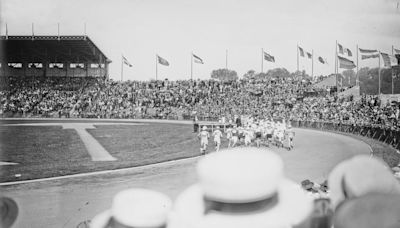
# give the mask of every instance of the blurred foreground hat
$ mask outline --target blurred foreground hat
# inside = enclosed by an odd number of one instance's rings
[[[12,225],[15,221],[18,215],[18,208],[17,204],[13,199],[6,197],[0,197],[0,227],[3,228],[8,228],[12,226]]]
[[[400,183],[398,182],[384,162],[376,158],[365,155],[359,155],[338,164],[331,172],[328,180],[330,191],[330,195],[332,202],[332,206],[335,207],[346,199],[363,196],[369,193],[377,193],[400,194]]]
[[[374,193],[372,194],[368,194],[361,197],[349,200],[339,206],[335,212],[333,223],[335,228],[351,228],[355,227],[370,228],[391,228],[400,227],[400,195],[386,194],[378,194]]]
[[[116,194],[113,200],[112,208],[95,216],[91,223],[91,228],[126,227],[144,227],[148,228],[157,227],[164,227],[167,221],[167,217],[172,205],[170,198],[163,194],[155,191],[144,189],[127,189]]]
[[[228,227],[232,228],[284,227],[299,224],[312,212],[312,199],[306,196],[298,185],[284,177],[282,159],[277,155],[269,150],[254,148],[234,148],[205,156],[198,164],[197,169],[199,183],[191,186],[178,196],[174,206],[168,226],[170,228],[213,228]]]

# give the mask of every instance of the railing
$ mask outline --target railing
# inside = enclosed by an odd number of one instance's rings
[[[292,120],[291,123],[293,127],[304,128],[308,128],[315,129],[323,131],[331,131],[347,133],[371,138],[380,141],[389,145],[398,150],[400,150],[400,129],[391,129],[383,126],[373,125],[362,125],[339,123],[328,122],[306,121],[300,121]]]

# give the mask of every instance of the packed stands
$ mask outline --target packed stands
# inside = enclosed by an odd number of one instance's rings
[[[40,77],[29,79],[9,77],[8,89],[2,89],[0,93],[0,116],[5,117],[45,117],[68,118],[140,118],[181,119],[218,120],[222,117],[228,121],[234,121],[238,116],[249,115],[278,119],[283,119],[306,123],[319,123],[352,126],[352,130],[362,128],[382,129],[383,134],[388,128],[398,136],[400,125],[399,117],[400,111],[398,103],[381,103],[378,96],[365,95],[356,101],[353,96],[341,97],[333,96],[322,89],[310,91],[312,84],[310,80],[303,78],[272,78],[264,80],[243,80],[224,82],[214,80],[150,81],[132,81],[122,82],[99,78]],[[398,145],[399,139],[389,140],[389,144]],[[380,138],[375,133],[371,131],[368,135]],[[364,134],[366,131],[358,130]]]

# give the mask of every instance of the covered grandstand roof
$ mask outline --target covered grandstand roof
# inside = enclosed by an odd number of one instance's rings
[[[19,62],[23,61],[30,62],[41,62],[45,61],[58,62],[80,62],[107,63],[111,62],[89,37],[85,36],[0,36],[0,61],[5,62]]]

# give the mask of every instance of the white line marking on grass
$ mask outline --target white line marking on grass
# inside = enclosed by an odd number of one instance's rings
[[[19,163],[10,162],[6,162],[0,161],[0,166],[7,165],[16,165]]]
[[[80,137],[93,161],[113,161],[118,160],[112,156],[92,135],[87,132],[87,129],[95,129],[94,125],[142,125],[144,124],[130,123],[125,123],[119,122],[115,123],[99,122],[101,123],[94,122],[96,123],[37,123],[15,124],[6,124],[3,126],[61,126],[65,129],[74,129]]]
[[[62,176],[46,178],[44,178],[29,180],[20,181],[6,182],[0,183],[0,186],[8,186],[20,184],[26,184],[39,182],[50,181],[65,179],[71,178],[86,177],[90,176],[106,174],[122,172],[126,172],[144,169],[147,168],[161,167],[162,166],[172,165],[176,163],[188,161],[189,162],[192,160],[196,160],[200,158],[202,156],[197,156],[195,157],[185,158],[179,159],[163,162],[152,164],[146,165],[127,168],[116,169],[112,170],[107,170],[99,171],[84,173],[74,174]]]

